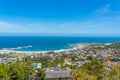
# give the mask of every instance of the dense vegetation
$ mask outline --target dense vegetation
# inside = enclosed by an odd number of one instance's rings
[[[96,60],[88,63],[86,63],[81,67],[77,69],[73,69],[73,75],[72,80],[120,80],[120,66],[117,66],[111,69],[108,69],[104,67],[101,63],[102,62],[100,62]]]
[[[120,66],[117,66],[111,69],[107,69],[103,66],[101,62],[96,59],[93,59],[92,62],[85,63],[84,65],[78,68],[79,67],[72,66],[74,67],[70,66],[66,66],[70,68],[71,68],[73,76],[71,80],[120,80]],[[32,64],[30,63],[34,63],[31,61],[35,61],[35,59],[31,60],[28,58],[27,58],[23,61],[25,62],[17,62],[5,64],[0,64],[0,80],[29,80],[29,77],[33,75],[34,74],[38,75],[34,77],[36,77],[36,80],[46,80],[45,78],[45,74],[44,74],[42,69],[38,69],[34,69]],[[63,57],[58,58],[58,62],[56,63],[52,62],[52,61],[48,61],[51,59],[47,57],[43,57],[41,58],[37,58],[39,59],[35,58],[39,61],[37,62],[42,61],[43,61],[42,64],[45,64],[44,67],[55,66],[53,65],[59,63],[63,63]],[[64,67],[67,65],[62,66]],[[54,63],[52,64],[50,63]],[[35,71],[37,70],[37,72]],[[34,78],[33,80],[35,80]]]
[[[33,65],[32,65],[27,62],[13,62],[15,63],[2,64],[4,63],[0,64],[0,80],[29,80],[31,75],[32,76],[34,77],[34,76],[33,74],[34,74],[38,75],[36,77],[35,75],[36,79],[36,80],[40,80],[43,79],[41,80],[45,80],[45,75],[41,69],[35,69],[33,67]],[[37,70],[37,72],[35,71]],[[40,79],[38,78],[42,78]]]

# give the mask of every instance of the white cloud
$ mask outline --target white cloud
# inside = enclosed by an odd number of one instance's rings
[[[32,26],[36,27],[40,27],[44,25],[41,23],[31,23],[33,24],[28,24],[28,26],[34,27]]]
[[[96,16],[101,16],[107,13],[107,11],[108,13],[111,6],[112,5],[108,4],[106,5],[101,8],[96,9],[93,14]]]
[[[0,21],[0,34],[1,32],[12,33],[55,33],[55,34],[59,33],[62,34],[60,33],[73,34],[113,34],[120,33],[120,26],[119,28],[120,24],[119,26],[120,20],[120,16],[104,17],[105,16],[98,18],[96,18],[98,19],[94,18],[84,21],[74,21],[58,22],[45,22],[29,23],[25,23],[24,25],[13,23],[15,24],[3,21]]]
[[[0,33],[5,32],[19,32],[17,33],[22,32],[26,32],[24,31],[28,30],[23,27],[17,24],[10,23],[5,21],[0,21]]]

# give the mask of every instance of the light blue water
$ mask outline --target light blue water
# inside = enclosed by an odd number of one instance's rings
[[[53,50],[68,49],[74,47],[69,45],[72,45],[70,44],[83,43],[111,43],[120,41],[120,37],[0,37],[0,49],[7,48],[16,48],[20,46],[25,46],[23,47],[27,46],[27,48],[17,49],[20,51],[48,51]],[[28,45],[30,45],[33,47],[28,47]]]

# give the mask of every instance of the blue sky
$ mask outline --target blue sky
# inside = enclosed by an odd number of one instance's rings
[[[120,34],[120,0],[0,0],[0,35],[45,35],[115,35],[119,36]]]

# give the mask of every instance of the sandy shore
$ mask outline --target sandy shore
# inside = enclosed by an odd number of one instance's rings
[[[76,47],[78,50],[83,49],[89,45],[87,44],[76,44]]]

